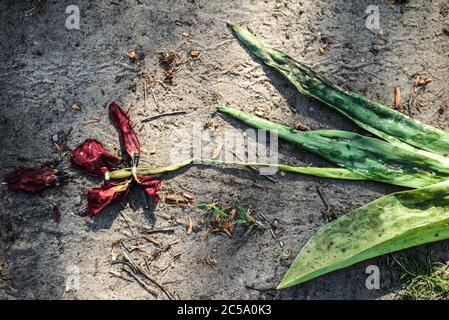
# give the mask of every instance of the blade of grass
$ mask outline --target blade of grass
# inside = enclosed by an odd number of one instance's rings
[[[401,283],[402,289],[399,293],[400,298],[408,300],[445,300],[449,299],[449,265],[438,262],[432,262],[431,253],[429,249],[426,253],[413,253],[406,251],[393,256],[394,261],[402,268]]]
[[[228,214],[221,209],[216,203],[212,203],[210,204],[201,204],[197,205],[197,208],[206,211],[213,211],[215,214],[216,215],[222,218],[228,218]]]

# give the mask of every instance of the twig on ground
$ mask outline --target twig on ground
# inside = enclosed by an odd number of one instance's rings
[[[180,225],[185,227],[186,225],[186,223],[178,220],[173,217],[166,215],[162,213],[157,213],[156,211],[155,215],[160,217],[169,221],[173,221],[172,225],[173,224]]]
[[[273,229],[271,228],[270,227],[270,232],[273,238],[277,241],[278,240],[276,234],[275,234]]]
[[[133,281],[124,277],[118,272],[111,270],[110,270],[107,272],[114,276],[123,280],[124,280],[128,282],[132,282]]]
[[[170,233],[175,232],[175,229],[173,228],[169,228],[153,229],[149,229],[145,228],[145,231],[150,234],[155,233]]]
[[[146,238],[145,239],[154,244],[160,247],[161,245],[161,243],[152,237],[148,235],[144,237]]]
[[[155,106],[155,110],[158,110],[158,102],[153,88],[150,88],[150,90]]]
[[[277,227],[273,222],[266,217],[263,213],[259,212],[258,213],[264,220],[268,222],[273,229],[276,229]]]
[[[272,287],[274,288],[256,288],[255,286],[251,285],[245,285],[245,288],[256,291],[261,292],[272,291],[276,291],[276,288]]]
[[[74,210],[76,211],[71,212],[71,214],[80,215],[81,215],[81,213],[86,211],[88,207],[89,206],[84,206],[79,209]]]
[[[147,87],[147,82],[146,79],[143,85],[143,99],[144,99],[143,104],[143,108],[145,111],[146,107],[146,103],[147,97],[146,91]]]
[[[131,228],[131,223],[134,226],[135,225],[133,221],[123,213],[123,209],[122,211],[121,209],[120,214],[124,220],[130,230],[132,235],[134,236],[134,232],[132,226]]]
[[[146,285],[142,280],[137,277],[136,273],[140,272],[139,271],[139,268],[133,263],[128,261],[124,261],[123,260],[119,261],[115,261],[111,263],[114,265],[115,264],[121,264],[125,266],[129,267],[130,270],[127,270],[124,266],[123,269],[127,274],[133,278],[147,291],[151,294],[157,297],[158,293],[158,292]],[[126,254],[125,258],[126,257],[129,257],[124,250],[123,252],[124,256]],[[116,273],[115,276],[117,276]]]
[[[331,209],[331,208],[328,202],[324,196],[320,188],[317,185],[316,189],[321,199],[322,200],[326,207],[326,212],[329,213]]]
[[[181,253],[177,254],[177,255],[173,257],[172,261],[170,262],[164,267],[160,270],[161,273],[165,271],[170,267],[171,267],[176,260],[178,260],[179,256],[180,258]]]
[[[147,122],[152,121],[158,119],[162,117],[169,116],[174,116],[188,113],[184,111],[178,111],[176,112],[170,112],[157,115],[148,117],[141,119],[141,122]]]
[[[101,120],[99,119],[90,119],[92,120],[88,120],[82,123],[82,125],[87,125],[97,123]]]
[[[129,255],[124,251],[122,251],[122,253],[124,257],[131,265],[136,271],[142,275],[147,279],[153,283],[161,289],[166,295],[170,300],[173,300],[173,296],[156,280],[150,276],[140,268],[139,268]]]
[[[325,214],[325,218],[330,221],[335,219],[337,218],[335,214],[333,213],[331,209],[332,209],[324,195],[319,187],[317,185],[316,189],[321,199],[325,205],[326,207]]]
[[[32,7],[30,9],[25,12],[25,16],[29,16],[30,15],[38,9],[43,2],[43,0],[35,0],[34,2],[33,0]]]
[[[164,89],[172,91],[171,90],[171,88],[170,88],[161,81],[162,80],[157,80],[157,81]]]
[[[123,268],[124,271],[128,273],[128,275],[129,275],[135,279],[139,284],[140,285],[147,291],[151,294],[157,297],[158,293],[157,291],[153,289],[148,286],[140,279],[131,271],[130,271],[125,268]]]
[[[211,51],[215,50],[220,47],[224,45],[228,44],[234,41],[234,39],[228,39],[226,40],[225,40],[213,46],[207,47],[203,50],[206,51]]]

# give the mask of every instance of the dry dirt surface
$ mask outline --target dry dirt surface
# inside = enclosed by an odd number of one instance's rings
[[[70,150],[87,138],[99,139],[109,150],[119,151],[118,134],[107,118],[107,105],[115,100],[126,108],[139,131],[143,150],[142,164],[162,165],[170,163],[169,143],[173,130],[188,130],[193,122],[216,129],[242,131],[245,127],[215,114],[217,105],[224,104],[252,113],[261,106],[267,118],[290,126],[305,125],[313,129],[328,128],[362,131],[338,114],[296,92],[280,76],[259,64],[233,37],[224,21],[229,20],[245,25],[260,38],[313,67],[342,86],[392,106],[394,87],[401,87],[403,111],[424,122],[448,130],[449,28],[449,4],[444,0],[379,1],[375,0],[230,1],[200,0],[180,1],[118,0],[80,1],[5,1],[0,2],[0,149],[0,175],[20,166],[34,166],[60,159],[54,148],[55,141]],[[4,184],[0,186],[0,297],[8,299],[168,299],[159,287],[140,276],[142,286],[118,263],[122,249],[149,275],[158,281],[176,299],[394,299],[400,286],[398,268],[390,256],[375,258],[283,291],[274,289],[302,246],[326,221],[326,207],[317,190],[321,191],[334,214],[338,216],[400,188],[369,182],[342,182],[297,175],[277,175],[275,183],[249,170],[193,166],[164,177],[161,202],[156,206],[147,206],[144,195],[136,188],[125,202],[111,206],[92,220],[78,214],[86,204],[85,192],[102,181],[80,174],[62,188],[49,189],[38,195],[8,192]],[[203,212],[194,207],[199,203],[217,202],[224,207],[232,206],[237,199],[268,227],[245,237],[241,228],[231,238],[219,233],[211,233]],[[279,143],[279,160],[291,164],[324,166],[326,162],[286,143]],[[171,84],[159,84],[164,78],[159,52],[174,51],[182,61]],[[365,26],[367,5],[379,5],[381,33],[368,30]],[[381,285],[379,290],[368,290],[365,285],[368,265],[379,266]],[[80,30],[69,30],[65,26],[69,4],[80,8]],[[409,104],[415,74],[432,78],[432,82]],[[449,242],[444,241],[418,250],[432,250],[435,259],[449,259]],[[151,234],[164,250],[143,238],[151,228],[172,228],[174,232]],[[168,202],[166,195],[181,195],[186,193],[194,197],[190,204]],[[143,117],[184,110],[184,115],[165,117],[141,124]],[[282,244],[291,257],[279,263],[274,256]],[[52,214],[54,204],[61,209],[61,222],[57,223]],[[261,213],[277,226],[275,239]],[[192,219],[193,232],[187,235],[185,222]],[[59,165],[73,172],[66,156]],[[191,50],[199,50],[200,56],[191,57]],[[134,60],[127,55],[135,49]]]

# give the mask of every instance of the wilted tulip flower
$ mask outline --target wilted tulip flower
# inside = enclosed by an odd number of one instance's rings
[[[133,166],[137,165],[138,159],[140,152],[140,143],[136,134],[133,128],[129,118],[119,105],[114,102],[109,105],[109,115],[114,125],[120,130],[121,136],[123,140],[124,146],[126,151],[131,158],[133,162]]]
[[[161,184],[160,180],[154,180],[151,176],[147,175],[137,176],[137,165],[139,160],[140,150],[140,144],[129,118],[117,103],[111,103],[109,107],[109,115],[114,125],[119,129],[124,146],[127,153],[130,157],[132,166],[131,171],[132,178],[123,182],[106,182],[100,187],[92,188],[87,194],[88,204],[86,215],[92,217],[98,214],[108,205],[113,202],[123,200],[127,195],[130,189],[132,182],[136,181],[139,186],[143,187],[146,194],[158,202],[159,198],[157,194]],[[121,164],[123,160],[107,151],[101,143],[93,139],[87,139],[74,150],[70,160],[73,166],[78,168],[90,175],[99,177],[108,176],[107,173]],[[64,172],[48,168],[41,169],[21,169],[10,173],[5,177],[10,190],[23,190],[32,192],[36,192],[50,186],[55,185],[66,180],[67,176]],[[60,222],[60,212],[56,207],[53,214],[56,221]]]
[[[91,189],[88,193],[87,197],[88,201],[88,207],[86,212],[86,216],[92,217],[96,215],[102,211],[106,206],[113,202],[123,200],[127,195],[129,191],[129,187],[131,183],[131,180],[127,181],[118,183],[114,182],[108,182],[104,183],[101,187]]]
[[[96,176],[103,176],[105,172],[106,172],[114,168],[122,162],[122,159],[113,155],[105,149],[101,143],[93,139],[88,139],[77,147],[74,151],[71,158],[71,162],[74,166],[79,168],[85,172],[91,175]]]
[[[38,192],[48,187],[58,185],[68,180],[68,174],[62,171],[56,169],[48,168],[24,168],[22,169],[18,169],[12,172],[8,173],[5,177],[9,190],[13,191],[20,190],[31,192]]]

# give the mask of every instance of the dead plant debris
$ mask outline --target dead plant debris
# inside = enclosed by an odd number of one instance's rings
[[[81,111],[81,107],[80,104],[76,103],[72,105],[71,108],[72,110]]]
[[[401,94],[400,87],[395,87],[394,92],[394,108],[396,109],[400,107],[401,101]]]
[[[296,130],[303,131],[309,131],[311,130],[309,126],[305,124],[301,123],[297,123],[295,127],[296,127]]]
[[[174,76],[177,69],[182,63],[182,61],[181,57],[177,54],[173,52],[170,51],[160,52],[160,63],[161,65],[164,69],[164,83],[168,84],[173,85]]]
[[[255,114],[260,117],[263,117],[265,114],[266,109],[264,108],[265,107],[257,106],[254,111]]]
[[[192,208],[193,201],[192,200],[185,197],[184,194],[168,194],[163,197],[163,202],[168,205],[171,206],[185,207]]]
[[[253,215],[249,209],[245,209],[239,201],[236,201],[235,206],[230,208],[224,209],[220,208],[217,203],[203,204],[198,205],[197,208],[207,212],[207,220],[211,227],[209,232],[214,233],[218,232],[232,238],[237,226],[241,226],[245,228],[244,236],[247,237],[251,234],[253,230],[263,227],[262,223],[254,218]]]
[[[197,58],[201,56],[201,52],[197,50],[191,50],[190,52],[190,56],[193,58]]]
[[[321,46],[320,45],[319,50],[320,54],[324,54],[326,51],[326,50],[329,46],[329,44],[325,44]]]
[[[133,49],[129,51],[127,55],[130,60],[130,61],[134,63],[137,59],[138,55],[136,51],[136,50]]]
[[[188,235],[192,234],[193,229],[193,225],[191,217],[188,217],[186,230],[187,234]]]
[[[425,87],[433,80],[430,78],[423,78],[419,75],[416,75],[415,77],[414,86],[415,88],[420,87]]]

